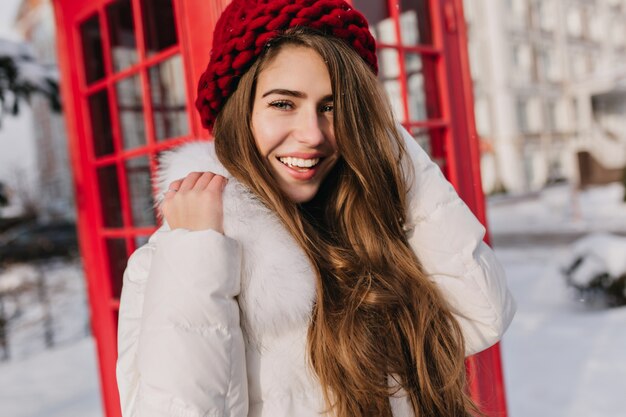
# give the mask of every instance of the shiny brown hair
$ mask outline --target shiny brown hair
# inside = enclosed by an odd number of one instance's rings
[[[311,366],[319,379],[330,414],[339,417],[391,417],[390,395],[407,395],[417,417],[463,417],[478,414],[477,409],[467,395],[464,361],[464,343],[459,326],[435,284],[425,275],[403,229],[406,214],[409,181],[402,166],[407,158],[403,140],[397,131],[389,104],[372,71],[354,51],[340,40],[306,29],[291,29],[274,40],[240,81],[238,87],[219,114],[214,128],[216,151],[221,162],[238,180],[253,190],[260,200],[276,214],[306,254],[317,275],[317,292],[308,333],[308,350]],[[334,99],[334,127],[337,144],[341,157],[312,201],[302,204],[292,203],[280,189],[257,149],[250,125],[257,77],[265,67],[284,47],[309,47],[323,58],[329,71]]]

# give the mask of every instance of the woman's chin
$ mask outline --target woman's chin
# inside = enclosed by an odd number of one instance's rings
[[[317,193],[319,188],[319,184],[313,183],[311,184],[282,184],[281,187],[282,191],[286,194],[290,201],[298,204],[307,202],[313,199]]]

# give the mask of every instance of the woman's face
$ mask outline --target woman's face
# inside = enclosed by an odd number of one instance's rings
[[[333,99],[330,77],[324,61],[313,49],[299,46],[286,46],[268,63],[258,76],[252,113],[251,127],[258,149],[281,188],[293,202],[300,203],[311,200],[317,192],[323,180],[337,162],[339,155],[334,135],[333,114]]]

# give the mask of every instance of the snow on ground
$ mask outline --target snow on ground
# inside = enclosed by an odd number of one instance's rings
[[[523,234],[568,233],[593,232],[626,232],[626,203],[623,202],[624,188],[622,184],[617,182],[602,186],[595,187],[582,191],[577,191],[571,186],[566,184],[551,186],[538,193],[518,197],[504,196],[495,196],[488,199],[488,222],[491,232],[495,234],[507,234],[512,233]]]
[[[576,300],[574,290],[567,287],[560,270],[582,244],[547,245],[549,235],[582,235],[600,233],[626,233],[626,205],[623,201],[624,187],[619,182],[607,185],[576,192],[568,185],[552,186],[532,195],[492,197],[488,201],[488,221],[492,235],[534,235],[538,237],[521,246],[496,247],[496,254],[507,271],[508,283],[518,305],[518,312],[501,344],[507,396],[510,417],[626,417],[626,307],[611,309],[592,309]],[[622,265],[626,254],[617,252],[611,255],[611,263]],[[595,239],[612,240],[605,235],[596,234]]]
[[[22,360],[16,360],[8,363],[0,364],[0,416],[7,417],[103,417],[97,374],[95,343],[90,336],[64,346],[57,347]]]
[[[7,326],[9,354],[12,359],[26,358],[46,349],[46,345],[63,344],[81,339],[90,334],[88,311],[85,285],[81,263],[77,261],[65,261],[58,258],[38,263],[11,265],[0,271],[0,293],[4,293],[1,300],[5,316],[10,318]]]
[[[608,274],[607,282],[618,280],[622,275],[626,275],[626,237],[617,236],[612,234],[604,233],[592,233],[576,241],[570,248],[568,255],[564,259],[563,267],[570,268],[575,265],[570,274],[572,284],[580,286],[587,286],[598,276],[602,274]]]
[[[9,361],[0,362],[0,417],[102,417],[97,373],[95,345],[89,333],[85,286],[81,264],[76,260],[49,260],[38,263],[12,265],[0,270],[0,289],[5,316],[10,318],[7,327]],[[53,348],[46,347],[46,337]]]
[[[559,271],[559,260],[568,255],[569,246],[547,248],[537,247],[497,249],[496,254],[506,268],[509,286],[518,304],[517,314],[501,344],[510,417],[625,417],[626,411],[626,308],[602,310],[591,310],[576,301],[573,293],[567,288]]]

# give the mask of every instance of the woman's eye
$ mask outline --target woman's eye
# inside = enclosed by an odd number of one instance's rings
[[[280,110],[288,110],[292,108],[293,106],[291,102],[282,100],[277,100],[279,101],[274,101],[270,103],[269,104],[270,107],[273,107]]]
[[[321,112],[333,112],[334,108],[333,104],[326,104],[321,107]]]

